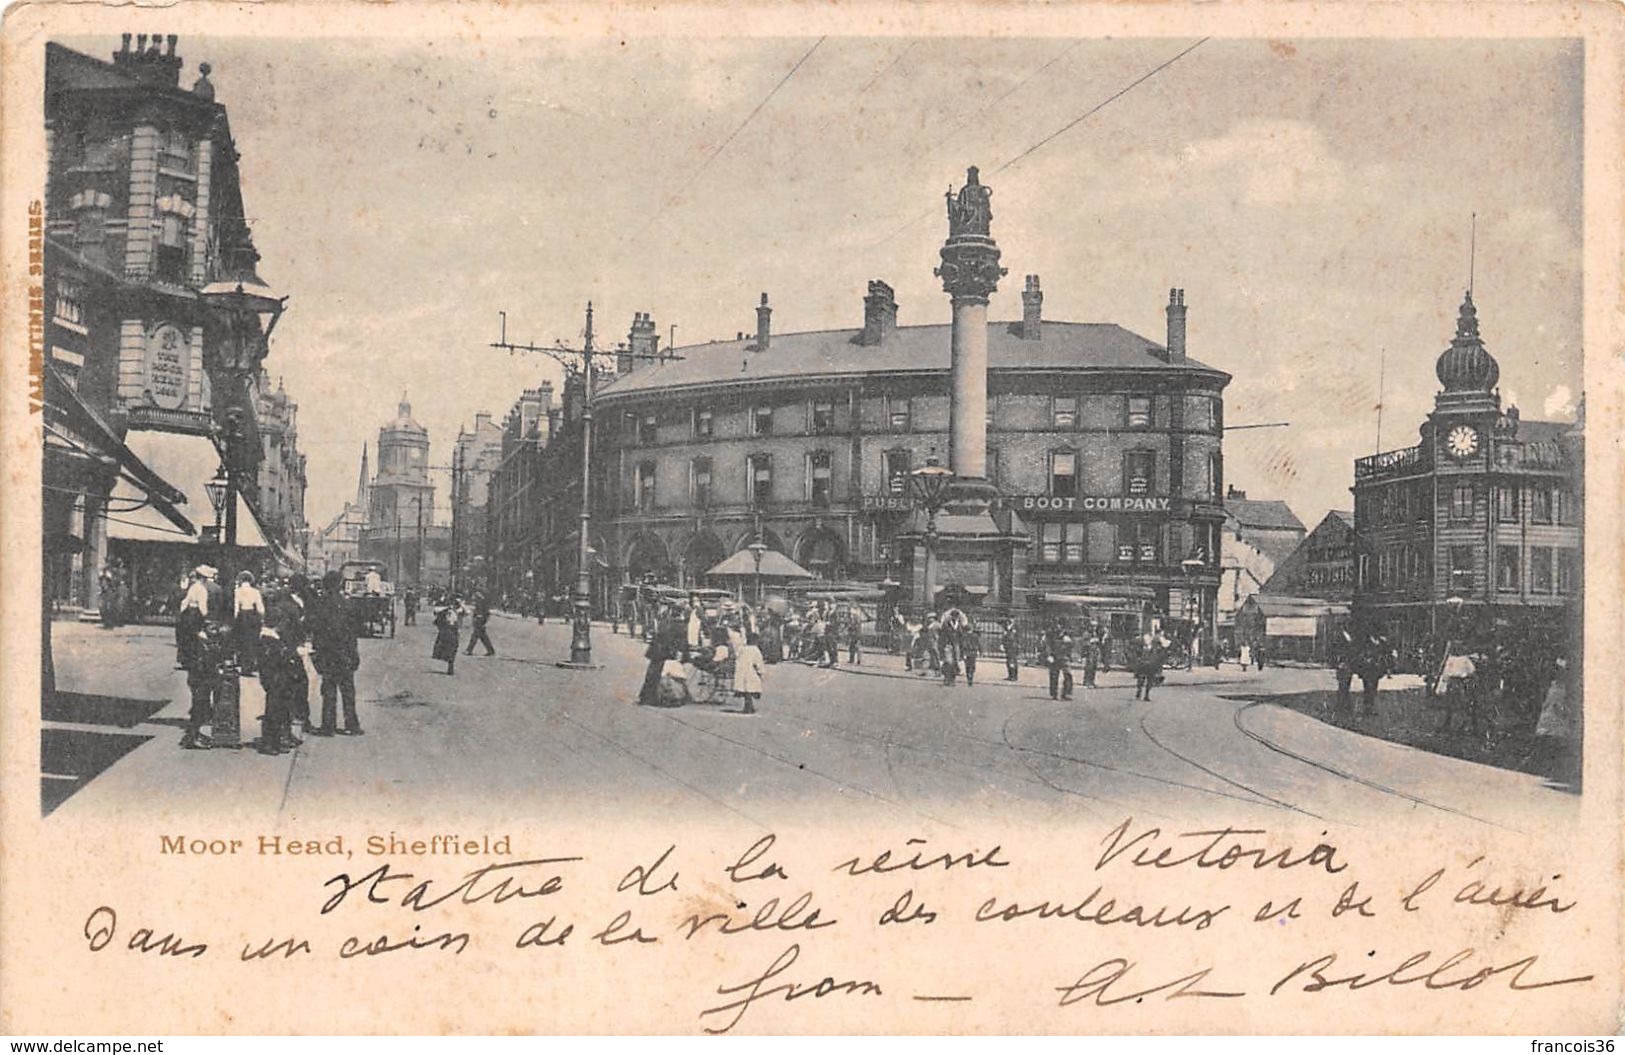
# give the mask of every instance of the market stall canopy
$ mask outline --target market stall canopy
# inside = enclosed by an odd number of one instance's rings
[[[158,476],[174,485],[185,496],[187,508],[212,512],[206,486],[221,465],[221,457],[211,438],[202,435],[153,431],[130,431],[125,438],[125,445]],[[196,536],[177,531],[157,509],[145,505],[146,495],[122,477],[113,488],[107,534],[112,538],[137,541],[196,543]],[[250,505],[239,491],[237,495],[237,546],[244,548],[267,548],[266,536]],[[120,512],[119,505],[133,502],[142,507]]]
[[[764,579],[811,579],[815,576],[778,551],[769,550],[762,556],[759,573]],[[754,555],[747,550],[740,550],[708,570],[705,575],[719,577],[755,577],[759,572]]]

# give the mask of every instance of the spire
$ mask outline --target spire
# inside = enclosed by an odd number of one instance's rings
[[[367,444],[364,442],[355,502],[357,507],[365,509],[368,503],[369,465]]]

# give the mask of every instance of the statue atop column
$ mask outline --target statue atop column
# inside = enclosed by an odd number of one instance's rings
[[[957,198],[951,188],[946,194],[950,237],[970,235],[990,236],[991,208],[990,203],[991,189],[979,183],[979,169],[972,165],[967,172],[967,183],[959,190]]]
[[[978,169],[974,165],[968,169],[966,183],[956,194],[950,189],[946,194],[949,235],[939,254],[943,263],[933,272],[943,280],[944,290],[955,298],[967,298],[986,302],[1007,270],[999,266],[1000,251],[990,234],[991,214],[991,189],[980,183]]]

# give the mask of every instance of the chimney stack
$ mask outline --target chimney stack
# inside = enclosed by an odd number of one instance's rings
[[[1166,309],[1167,319],[1167,361],[1172,362],[1183,362],[1186,357],[1186,309],[1183,289],[1170,289],[1169,303]]]
[[[855,343],[866,346],[873,346],[881,343],[896,330],[898,308],[893,288],[883,281],[873,280],[868,283],[868,292],[864,299],[865,309],[865,319],[864,326]]]
[[[1023,315],[1018,336],[1024,340],[1041,340],[1043,294],[1040,287],[1039,275],[1031,274],[1025,277],[1025,287],[1022,293]]]
[[[112,56],[114,65],[144,86],[173,88],[178,87],[182,59],[176,52],[178,35],[135,33],[135,46],[131,47],[131,34],[122,34],[121,49]]]
[[[658,335],[650,313],[635,312],[624,354],[618,355],[616,370],[618,374],[630,373],[642,363],[649,360],[643,357],[654,357],[658,352]]]
[[[1227,489],[1226,498],[1230,500],[1245,500],[1247,496],[1245,491],[1238,489],[1231,484]]]
[[[770,344],[771,332],[770,322],[772,309],[769,305],[768,294],[763,291],[760,298],[760,303],[756,310],[757,316],[757,333],[755,351],[764,352],[768,350]]]

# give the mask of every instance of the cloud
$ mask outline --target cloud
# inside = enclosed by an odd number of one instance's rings
[[[1568,385],[1558,385],[1551,390],[1542,404],[1543,415],[1548,419],[1563,419],[1572,418],[1576,412],[1576,407],[1572,391]]]

